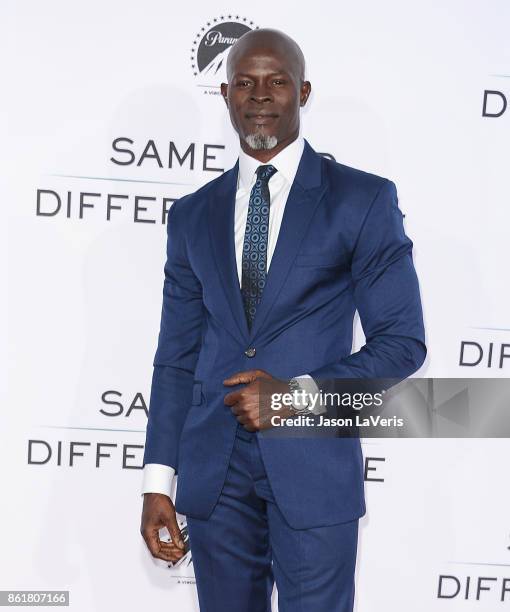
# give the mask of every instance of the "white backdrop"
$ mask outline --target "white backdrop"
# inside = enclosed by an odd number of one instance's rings
[[[141,3],[116,0],[3,2],[0,12],[2,70],[0,176],[2,215],[8,222],[8,275],[2,286],[9,289],[6,364],[9,383],[3,404],[1,436],[2,490],[0,589],[68,589],[73,611],[150,609],[197,610],[192,564],[173,568],[151,558],[139,534],[141,467],[152,366],[159,323],[166,235],[162,211],[175,199],[219,175],[205,167],[228,169],[235,161],[238,146],[217,88],[224,76],[196,63],[196,52],[210,28],[233,28],[232,23],[283,29],[301,44],[314,91],[303,114],[303,133],[316,150],[333,155],[339,161],[395,180],[420,280],[429,353],[417,377],[508,377],[509,363],[498,364],[502,345],[510,342],[506,245],[510,216],[508,178],[510,109],[501,113],[510,94],[509,4],[502,0],[483,3],[454,1],[314,2],[312,10],[287,0],[257,9],[252,3],[216,4],[202,0],[182,4],[152,0]],[[357,578],[357,612],[501,610],[510,603],[510,526],[506,440],[367,440],[363,445],[368,468],[367,514],[361,521]],[[462,341],[479,343],[465,362],[483,356],[475,367],[460,364]],[[191,145],[195,164],[177,162]],[[364,342],[357,323],[355,350]],[[492,343],[493,363],[486,361]]]

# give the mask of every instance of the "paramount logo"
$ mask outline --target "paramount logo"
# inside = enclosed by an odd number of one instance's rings
[[[191,67],[198,82],[198,86],[203,88],[204,94],[210,94],[219,95],[219,89],[221,81],[226,81],[226,59],[232,45],[245,33],[255,28],[254,22],[245,17],[228,14],[213,19],[206,23],[196,35],[192,43],[191,62]]]

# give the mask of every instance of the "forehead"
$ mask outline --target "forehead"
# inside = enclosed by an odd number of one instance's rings
[[[295,70],[296,64],[289,52],[282,49],[275,45],[270,47],[249,47],[245,49],[233,49],[229,58],[229,67],[232,74],[251,72],[284,72],[291,73]]]

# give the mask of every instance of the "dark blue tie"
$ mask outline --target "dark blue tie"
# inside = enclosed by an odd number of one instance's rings
[[[269,225],[270,195],[268,183],[271,176],[278,171],[273,165],[262,165],[256,170],[257,178],[250,195],[242,256],[242,269],[241,290],[245,312],[249,329],[251,329],[258,305],[261,299],[266,282],[267,264],[268,231]]]

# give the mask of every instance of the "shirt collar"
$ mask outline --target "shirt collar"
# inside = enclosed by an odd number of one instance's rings
[[[272,165],[278,170],[278,174],[284,178],[289,184],[293,183],[304,148],[304,138],[299,136],[266,163]],[[247,154],[240,148],[239,157],[239,164],[238,187],[246,190],[250,189],[253,177],[258,167],[263,164],[258,160]]]

